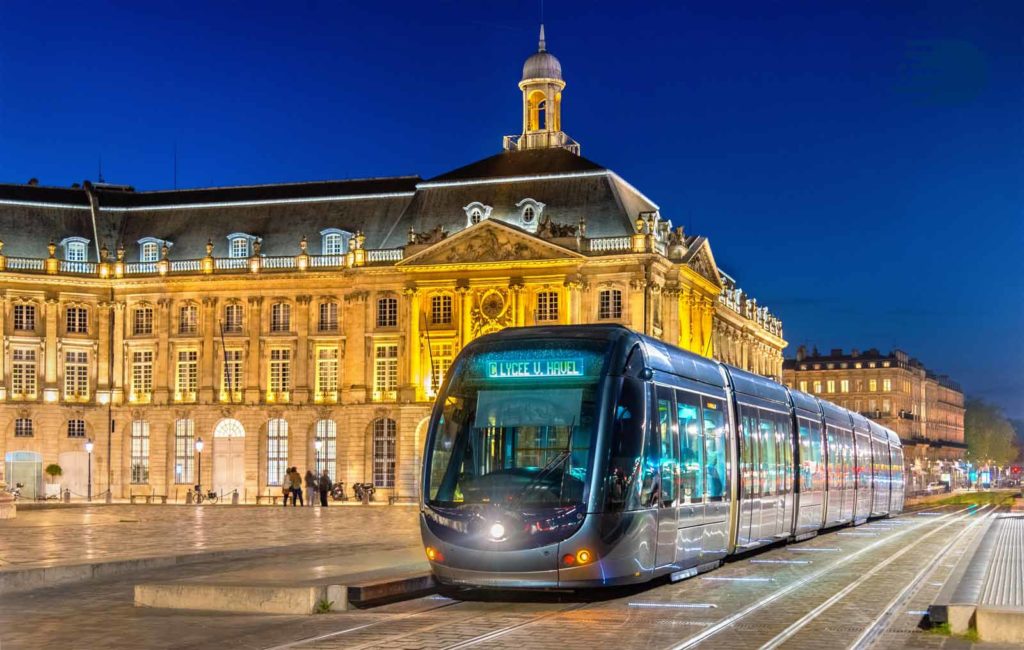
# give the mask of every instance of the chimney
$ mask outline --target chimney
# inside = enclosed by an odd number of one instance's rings
[[[29,179],[27,184],[30,186],[38,186],[39,182],[38,178],[33,177]]]
[[[834,358],[837,358],[842,357],[843,353],[842,349],[840,348],[833,348],[830,352],[830,356]]]
[[[802,361],[807,357],[807,352],[806,345],[800,345],[798,348],[796,358],[797,362]]]

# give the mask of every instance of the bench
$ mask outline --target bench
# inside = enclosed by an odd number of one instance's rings
[[[257,505],[259,505],[265,500],[270,500],[273,505],[278,505],[280,499],[284,498],[284,494],[267,494],[263,495],[257,495],[256,500]]]
[[[144,499],[146,504],[152,504],[158,500],[162,505],[167,503],[167,495],[158,495],[152,494],[142,495],[130,494],[130,503],[135,504],[137,499]]]

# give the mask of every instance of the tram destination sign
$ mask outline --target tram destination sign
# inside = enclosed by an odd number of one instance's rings
[[[569,358],[557,358],[530,360],[499,360],[486,362],[486,377],[491,378],[535,378],[558,377],[579,377],[584,375],[584,363],[582,358],[571,357]]]

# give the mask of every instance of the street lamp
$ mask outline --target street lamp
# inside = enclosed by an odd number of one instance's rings
[[[195,448],[197,452],[198,456],[197,468],[196,485],[201,487],[201,459],[202,453],[204,446],[204,442],[200,436],[195,443]]]
[[[85,447],[88,457],[88,477],[87,496],[87,500],[91,502],[92,498],[92,484],[91,463],[92,453],[95,445],[91,439],[86,440]]]
[[[316,473],[318,477],[320,475],[319,462],[320,454],[323,444],[322,440],[317,439],[314,443],[315,451],[315,459]]]

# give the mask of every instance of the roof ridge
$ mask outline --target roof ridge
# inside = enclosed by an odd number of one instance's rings
[[[160,193],[176,193],[206,191],[248,189],[283,187],[294,187],[306,185],[322,185],[334,183],[353,183],[379,181],[389,181],[407,179],[423,179],[417,174],[389,176],[320,180],[268,183],[198,187],[186,188],[135,191],[136,195]]]

